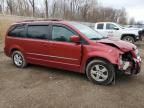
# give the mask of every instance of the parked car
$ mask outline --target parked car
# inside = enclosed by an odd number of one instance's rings
[[[7,34],[5,38],[5,46],[4,50],[6,55],[12,58],[13,63],[19,68],[23,68],[27,66],[27,64],[35,64],[40,65],[72,71],[81,73],[86,74],[89,79],[93,82],[99,84],[107,85],[111,83],[115,77],[115,74],[117,70],[123,73],[132,75],[137,74],[140,72],[141,59],[138,50],[136,46],[130,43],[123,41],[119,40],[107,39],[98,33],[94,30],[84,25],[75,22],[71,22],[58,20],[51,20],[45,21],[36,20],[30,21],[19,22],[12,25],[8,30]]]
[[[144,28],[144,24],[140,24],[136,25],[125,25],[125,27],[130,28],[136,28],[140,29]]]
[[[102,34],[103,35],[107,37],[111,37],[119,39],[133,43],[136,42],[136,41],[141,39],[141,36],[140,38],[138,31],[139,33],[139,29],[137,28],[127,28],[123,27],[120,25],[116,23],[110,22],[99,22],[95,24],[95,30]]]
[[[140,35],[142,41],[144,38],[144,28],[139,31],[139,35]]]
[[[136,29],[140,31],[138,32],[140,37],[140,40],[143,40],[144,36],[144,25],[142,24],[138,25],[130,25],[124,26],[130,29]]]

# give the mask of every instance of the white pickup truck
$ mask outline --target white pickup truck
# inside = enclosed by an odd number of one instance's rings
[[[133,43],[137,41],[138,40],[140,40],[139,31],[139,29],[135,28],[125,28],[120,25],[116,23],[110,22],[99,22],[95,24],[95,28],[94,29],[106,37],[110,37],[119,39]]]

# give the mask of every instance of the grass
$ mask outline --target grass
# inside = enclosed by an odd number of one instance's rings
[[[33,18],[33,17],[22,17],[22,16],[13,16],[13,15],[2,15],[2,14],[0,14],[0,41],[4,41],[5,34],[10,25],[13,23],[18,21],[21,21],[21,20],[27,20],[27,19],[39,19],[39,18]],[[41,18],[40,18],[41,19]],[[83,24],[84,24],[84,23]],[[86,24],[86,23],[85,23]],[[91,25],[91,24],[90,25]]]
[[[5,34],[10,25],[15,22],[22,20],[29,19],[27,18],[14,16],[10,16],[6,15],[7,16],[1,15],[0,16],[0,42],[2,40],[3,42],[5,35]]]
[[[4,16],[0,16],[0,40],[4,40],[4,37],[7,30],[9,26],[13,23],[17,21],[17,19],[15,18],[11,18]]]
[[[2,19],[4,20],[0,20],[0,40],[3,40],[6,32],[10,24],[14,22],[8,20]]]

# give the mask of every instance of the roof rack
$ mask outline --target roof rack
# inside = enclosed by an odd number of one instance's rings
[[[19,21],[16,23],[25,22],[29,22],[42,21],[62,21],[62,19],[33,19],[31,20],[32,19],[28,20]]]

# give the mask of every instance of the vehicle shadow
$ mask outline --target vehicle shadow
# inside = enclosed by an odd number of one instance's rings
[[[121,74],[117,74],[116,77],[116,83],[119,84],[123,84],[124,83],[125,84],[131,82],[133,80],[133,76]]]
[[[69,78],[74,79],[72,78],[77,79],[78,79],[86,81],[88,81],[88,80],[85,74],[83,74],[75,72],[65,70],[59,69],[48,67],[36,65],[33,65],[31,64],[27,67],[35,70],[31,72],[36,74],[37,73],[38,74],[45,73],[46,76],[46,73],[49,77],[49,75],[55,77],[55,79],[64,79],[66,78],[71,79]]]
[[[49,76],[49,75],[53,77],[54,77],[55,80],[61,80],[70,79],[74,80],[83,81],[89,83],[90,83],[90,82],[86,76],[85,74],[78,73],[70,71],[58,69],[47,67],[35,65],[30,65],[28,66],[29,70],[30,68],[34,71],[30,71],[34,74],[37,74],[41,76],[44,72],[46,76]],[[110,85],[124,84],[128,84],[128,83],[133,81],[134,77],[122,74],[116,74],[115,84],[113,83]],[[50,77],[46,77],[48,78]]]

